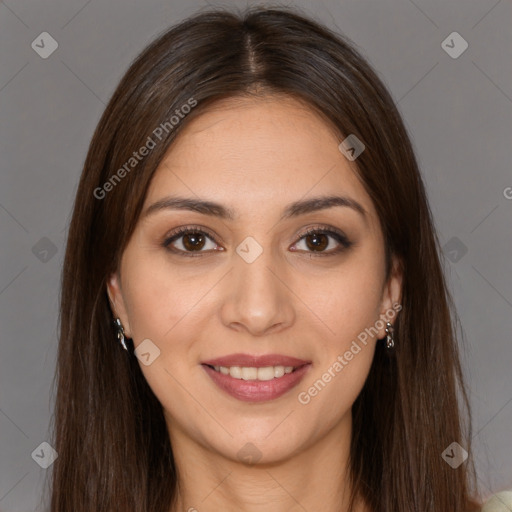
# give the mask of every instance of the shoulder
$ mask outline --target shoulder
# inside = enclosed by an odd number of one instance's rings
[[[491,496],[483,505],[481,512],[510,512],[512,509],[512,489],[508,489],[497,493]]]

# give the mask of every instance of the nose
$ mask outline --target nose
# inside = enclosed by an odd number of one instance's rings
[[[225,284],[226,288],[226,295],[221,308],[221,317],[223,322],[227,327],[240,331],[244,330],[254,336],[262,336],[289,328],[294,323],[296,316],[294,297],[290,287],[290,278],[286,273],[283,265],[279,266],[272,258],[270,251],[265,251],[252,263],[246,262],[235,253],[233,260],[233,267]]]

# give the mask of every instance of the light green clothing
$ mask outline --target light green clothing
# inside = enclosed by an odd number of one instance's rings
[[[495,494],[485,502],[481,512],[512,512],[512,490],[506,490]]]

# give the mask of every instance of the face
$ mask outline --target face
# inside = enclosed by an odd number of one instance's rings
[[[237,460],[248,450],[257,450],[261,462],[279,461],[305,451],[334,429],[344,433],[351,420],[351,408],[368,375],[377,339],[385,337],[385,323],[400,297],[401,278],[395,271],[386,281],[384,240],[374,206],[356,175],[354,165],[337,149],[341,140],[322,118],[294,99],[275,97],[224,100],[192,120],[172,145],[153,177],[139,222],[123,254],[119,272],[110,277],[108,289],[114,310],[140,353],[146,354],[139,361],[143,374],[162,405],[172,441],[180,439],[228,459]],[[345,198],[325,203],[310,200],[330,196]],[[204,201],[213,205],[190,206]],[[189,201],[170,203],[178,197]]]

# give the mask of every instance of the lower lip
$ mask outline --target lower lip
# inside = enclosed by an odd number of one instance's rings
[[[227,375],[218,372],[206,365],[202,365],[206,372],[212,379],[214,383],[236,399],[248,402],[261,402],[275,399],[283,395],[297,385],[308,371],[312,364],[307,364],[290,373],[285,374],[281,377],[266,381],[237,379]]]

